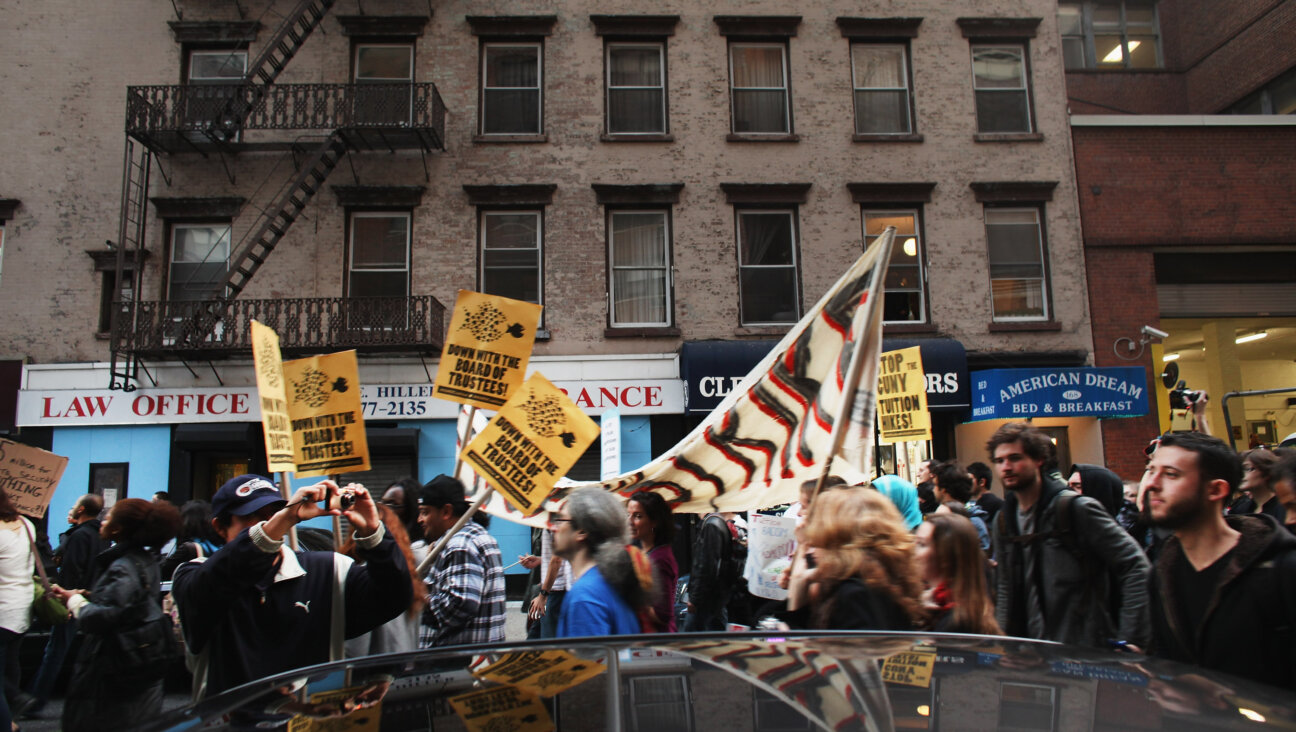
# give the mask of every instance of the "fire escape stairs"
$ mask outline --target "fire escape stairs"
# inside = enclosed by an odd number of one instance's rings
[[[139,297],[142,274],[146,209],[152,153],[147,146],[127,137],[126,142],[122,193],[116,254],[114,299],[120,303],[111,312],[111,331],[110,388],[134,391],[140,365],[137,356],[126,344],[127,334],[134,331],[133,323],[120,322],[137,317],[136,309],[129,304]],[[130,268],[125,267],[128,255],[133,260]]]

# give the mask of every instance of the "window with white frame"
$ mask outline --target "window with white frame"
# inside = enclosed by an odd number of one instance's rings
[[[731,106],[732,132],[736,134],[791,134],[791,127],[787,64],[787,45],[782,43],[732,42],[729,46],[731,91]]]
[[[542,304],[542,258],[543,224],[541,211],[482,211],[481,219],[482,254],[481,259],[481,286],[483,292],[535,303]]]
[[[229,223],[178,223],[172,225],[168,279],[168,299],[180,301],[197,301],[211,299],[221,294],[221,284],[227,275],[231,241],[231,227]]]
[[[487,42],[483,45],[481,78],[482,82],[481,132],[485,135],[538,135],[542,133],[542,45],[536,42],[520,43]]]
[[[367,297],[409,297],[410,245],[411,215],[407,212],[354,212],[350,218],[350,240],[347,283],[347,296],[352,298]]]
[[[186,124],[199,130],[210,130],[222,116],[246,74],[248,55],[247,50],[235,49],[216,50],[208,49],[190,49],[187,53],[187,63],[184,112]],[[205,140],[203,133],[193,132],[190,136]]]
[[[863,214],[865,250],[890,226],[894,226],[896,231],[890,256],[890,262],[885,282],[884,309],[884,321],[891,323],[920,323],[926,321],[924,251],[919,225],[919,211],[912,209],[895,210],[865,210]]]
[[[671,325],[670,237],[668,212],[662,210],[610,210],[608,215],[610,262],[611,327],[665,327]]]
[[[1033,131],[1030,111],[1028,74],[1026,62],[1026,46],[1016,44],[1004,44],[982,45],[972,45],[973,80],[975,93],[978,128],[979,133],[1028,133]]]
[[[738,245],[739,252],[741,321],[743,325],[776,325],[796,322],[800,315],[800,303],[795,210],[748,210],[738,209],[737,214]]]
[[[1058,6],[1059,31],[1062,37],[1065,67],[1069,69],[1096,68],[1159,68],[1162,64],[1160,56],[1159,27],[1156,4],[1151,0],[1090,0],[1083,2],[1061,2]]]
[[[984,216],[988,247],[989,274],[991,282],[993,319],[997,321],[1030,320],[1043,320],[1049,318],[1044,248],[1039,208],[998,208],[986,207]]]
[[[355,110],[357,121],[368,124],[384,123],[398,125],[410,123],[412,107],[414,48],[411,43],[357,43],[354,50],[354,81],[357,86],[355,96],[356,101]]]
[[[853,43],[851,47],[855,118],[855,130],[857,134],[908,134],[912,132],[908,54],[908,48],[905,44]]]
[[[665,44],[660,42],[643,43],[611,42],[606,45],[607,95],[607,133],[611,135],[666,134]]]
[[[231,84],[241,82],[246,74],[248,55],[247,50],[239,49],[216,50],[194,49],[188,52],[188,65],[187,82],[191,84]]]

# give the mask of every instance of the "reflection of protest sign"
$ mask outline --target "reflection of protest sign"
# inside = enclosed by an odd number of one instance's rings
[[[377,732],[381,729],[382,707],[381,699],[371,706],[355,709],[349,713],[341,714],[340,710],[343,703],[355,704],[358,695],[363,694],[372,687],[361,687],[346,688],[310,694],[310,706],[316,707],[310,715],[300,714],[291,720],[287,732]],[[337,706],[340,711],[333,711],[329,717],[315,716],[329,713],[329,706]]]
[[[926,650],[916,649],[912,651],[896,654],[887,658],[882,667],[882,677],[884,682],[925,688],[930,686],[936,655],[935,650]]]
[[[469,463],[519,511],[528,516],[535,514],[542,506],[557,480],[564,475],[599,434],[599,427],[568,398],[542,375],[537,372],[519,388],[479,435],[471,441],[462,453],[463,462]]]
[[[520,652],[504,654],[495,662],[472,673],[477,677],[521,688],[546,697],[560,693],[600,674],[605,670],[605,666],[596,662],[578,658],[565,650]]]
[[[362,472],[370,469],[369,456],[363,418],[356,355],[354,350],[284,362],[283,367],[288,390],[297,477],[320,476],[344,472]]]
[[[44,516],[55,489],[68,463],[68,459],[34,447],[0,439],[0,486],[7,494],[19,513],[35,517]]]
[[[279,346],[279,339],[274,330],[254,320],[251,324],[251,335],[254,365],[261,410],[269,472],[290,472],[295,471],[291,424],[285,387],[283,366]]]
[[[498,730],[509,730],[513,732],[545,732],[554,728],[551,718],[538,697],[530,692],[510,686],[502,686],[449,698],[449,702],[470,732],[494,732]]]
[[[775,600],[787,599],[787,591],[779,586],[779,575],[790,565],[789,556],[796,546],[794,535],[796,518],[753,514],[748,519],[748,553],[744,575],[747,579],[749,591],[759,597]]]
[[[927,409],[926,388],[926,379],[921,360],[920,349],[917,346],[881,354],[877,391],[877,412],[880,428],[880,442],[891,443],[931,439],[930,416]]]
[[[500,408],[523,381],[533,346],[542,306],[536,304],[460,289],[439,365],[435,383],[436,397],[490,409]]]

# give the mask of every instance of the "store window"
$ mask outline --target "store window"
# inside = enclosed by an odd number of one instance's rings
[[[1156,3],[1149,0],[1093,0],[1086,2],[1061,2],[1058,6],[1058,24],[1063,43],[1064,62],[1067,69],[1120,68],[1144,69],[1161,67],[1159,28]]]
[[[907,44],[853,43],[851,49],[856,134],[908,134],[913,132],[911,114],[910,77]]]
[[[1049,316],[1044,247],[1039,208],[999,208],[987,207],[983,213],[988,244],[989,271],[991,284],[993,319],[997,321],[1032,320],[1046,320]]]

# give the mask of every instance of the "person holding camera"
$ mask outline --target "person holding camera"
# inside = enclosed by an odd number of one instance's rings
[[[172,593],[177,605],[194,675],[195,700],[270,674],[342,658],[344,639],[362,635],[408,610],[414,595],[409,569],[394,540],[386,533],[374,500],[363,486],[354,483],[341,490],[331,479],[298,489],[287,502],[268,478],[244,474],[227,481],[212,498],[213,526],[227,543],[211,556],[182,564],[175,570]],[[344,515],[353,527],[358,562],[335,552],[292,552],[283,542],[290,528],[303,520],[330,515]]]

